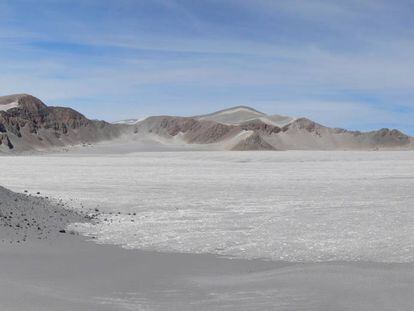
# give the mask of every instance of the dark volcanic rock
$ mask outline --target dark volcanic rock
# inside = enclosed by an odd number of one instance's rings
[[[281,129],[280,127],[265,123],[262,121],[258,120],[255,120],[247,122],[241,124],[240,127],[243,130],[251,130],[269,135],[278,133],[282,130]]]
[[[0,145],[4,145],[5,146],[10,150],[14,148],[13,144],[11,143],[9,138],[7,134],[0,134]]]

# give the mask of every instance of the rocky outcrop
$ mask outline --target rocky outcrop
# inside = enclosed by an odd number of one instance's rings
[[[195,144],[208,144],[220,142],[235,135],[240,129],[236,126],[228,125],[206,120],[198,120],[194,118],[165,116],[161,116],[157,117],[150,117],[134,126],[134,134],[142,133],[145,135],[146,133],[155,134],[165,138],[170,138],[178,136],[185,142]]]
[[[0,136],[0,147],[3,146],[9,149],[10,150],[14,148],[14,147],[9,138],[7,134],[5,134],[1,133]]]
[[[282,129],[278,126],[266,123],[260,120],[253,120],[251,121],[242,123],[239,127],[243,130],[246,131],[253,131],[268,135],[276,134],[280,132]]]
[[[90,120],[78,112],[70,108],[58,107],[48,107],[40,100],[30,95],[24,94],[18,94],[4,97],[0,97],[0,140],[1,144],[0,149],[4,151],[6,145],[8,150],[18,150],[16,151],[47,149],[47,148],[95,142],[99,141],[112,139],[119,136],[121,132],[119,126],[114,125],[101,121],[96,121]]]
[[[376,131],[372,132],[372,138],[374,142],[375,143],[382,146],[390,147],[394,147],[409,144],[411,140],[409,136],[396,129],[391,130],[386,128],[385,128],[378,131]]]
[[[236,151],[240,151],[267,150],[276,150],[275,147],[266,142],[258,133],[253,133],[253,134],[239,142],[235,146],[231,148],[231,150]]]

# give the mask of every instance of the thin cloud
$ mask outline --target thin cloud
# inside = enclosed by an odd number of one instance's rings
[[[133,1],[109,2],[95,1],[81,2],[53,1],[43,2],[38,8],[35,1],[18,1],[0,5],[5,18],[0,23],[0,61],[3,65],[0,83],[2,93],[30,92],[53,104],[77,105],[81,102],[80,110],[92,111],[99,101],[124,106],[125,110],[136,111],[137,115],[150,114],[148,103],[155,113],[165,109],[176,114],[185,114],[189,111],[207,111],[223,105],[248,101],[253,107],[265,102],[276,105],[268,112],[281,113],[281,106],[290,114],[310,116],[323,121],[333,120],[342,126],[368,128],[375,126],[390,126],[400,119],[403,127],[409,128],[406,116],[414,117],[414,88],[412,27],[404,11],[405,3],[393,4],[383,1],[344,2],[340,1],[213,1],[205,4],[188,1],[160,1],[140,3]],[[16,24],[22,7],[28,12],[28,18]],[[276,103],[289,103],[290,111]],[[332,118],[333,111],[339,111],[338,117]],[[398,111],[402,106],[405,110],[404,115]],[[106,119],[116,119],[111,115],[107,115]]]

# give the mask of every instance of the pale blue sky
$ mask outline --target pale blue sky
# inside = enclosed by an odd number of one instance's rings
[[[383,127],[397,127],[414,135],[414,3],[410,1],[354,0],[343,1],[289,0],[282,1],[258,0],[187,0],[113,0],[0,0],[0,94],[31,93],[51,105],[71,106],[92,118],[113,120],[157,114],[191,115],[205,113],[235,105],[248,105],[265,112],[309,117],[326,125],[365,130]]]

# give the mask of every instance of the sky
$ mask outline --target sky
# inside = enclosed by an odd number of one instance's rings
[[[369,130],[386,127],[399,129],[414,135],[414,2],[402,0],[329,0],[135,0],[0,0],[0,94],[29,93],[41,99],[48,105],[71,106],[89,117],[111,121],[160,114],[191,116],[239,105],[246,105],[267,113],[300,117],[305,116],[328,126],[362,130]]]

